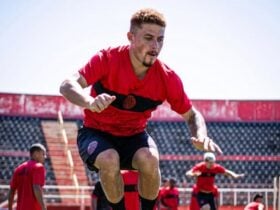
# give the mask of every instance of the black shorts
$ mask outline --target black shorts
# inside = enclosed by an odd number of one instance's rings
[[[98,172],[98,169],[94,165],[96,159],[99,154],[104,151],[108,149],[114,149],[118,152],[120,159],[120,169],[132,170],[134,169],[132,166],[132,161],[133,157],[137,150],[144,147],[151,148],[155,148],[157,151],[157,147],[151,136],[145,131],[138,134],[132,136],[124,137],[114,136],[108,133],[97,130],[92,128],[82,127],[78,131],[77,143],[80,155],[83,161],[87,166],[89,170]]]
[[[200,207],[204,206],[204,205],[208,204],[210,205],[210,209],[212,210],[216,210],[217,209],[215,201],[215,197],[213,193],[208,193],[198,192],[197,194],[193,194],[193,196],[195,196]]]

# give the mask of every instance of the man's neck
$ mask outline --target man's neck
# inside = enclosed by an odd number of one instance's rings
[[[131,50],[130,49],[129,54],[130,59],[133,69],[133,70],[135,74],[139,79],[143,79],[148,71],[149,67],[147,67],[145,66],[136,59]]]

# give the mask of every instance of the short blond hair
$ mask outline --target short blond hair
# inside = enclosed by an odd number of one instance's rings
[[[130,30],[131,32],[135,30],[136,27],[141,28],[141,25],[145,23],[155,24],[160,26],[165,27],[166,26],[166,22],[164,17],[163,14],[162,14],[155,10],[150,8],[145,8],[147,9],[141,9],[132,15],[130,22]]]

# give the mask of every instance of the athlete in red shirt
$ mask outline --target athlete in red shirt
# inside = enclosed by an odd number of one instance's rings
[[[245,206],[244,210],[262,210],[264,209],[264,205],[261,203],[263,198],[264,197],[260,194],[256,194],[253,199],[253,202],[250,203],[246,206]]]
[[[157,205],[157,209],[161,210],[162,205],[160,201],[162,197],[162,195],[164,195],[166,190],[169,188],[169,179],[165,178],[163,178],[161,182],[162,186],[160,187],[158,197],[158,201],[156,207]]]
[[[160,210],[178,210],[179,204],[179,191],[177,187],[176,186],[176,180],[172,178],[169,181],[169,186],[164,189],[161,193],[160,198],[161,207]]]
[[[205,205],[209,203],[211,210],[217,210],[217,199],[215,202],[215,197],[217,198],[217,188],[214,184],[216,174],[222,174],[231,177],[235,179],[239,178],[244,177],[244,174],[236,174],[235,172],[231,171],[216,163],[215,164],[216,158],[213,153],[208,152],[204,154],[204,162],[199,163],[195,165],[192,169],[186,172],[186,176],[196,177],[196,184],[193,189],[191,202],[190,206],[190,210],[198,210]]]
[[[45,147],[41,144],[37,143],[38,144],[33,144],[30,148],[30,153],[31,159],[28,161],[23,163],[16,168],[12,177],[10,185],[10,189],[8,199],[8,204],[9,210],[13,210],[13,205],[15,193],[17,192],[17,210],[46,210],[46,206],[43,199],[43,195],[42,188],[45,182],[45,169],[43,165],[46,155],[46,151]]]
[[[145,131],[147,121],[158,105],[165,101],[169,102],[173,110],[180,114],[188,122],[191,131],[193,144],[200,145],[200,149],[221,152],[219,148],[207,135],[207,131],[203,117],[192,105],[184,90],[182,82],[175,72],[161,61],[157,59],[163,45],[166,22],[162,14],[152,9],[143,9],[136,12],[131,19],[130,29],[127,35],[130,45],[111,48],[99,52],[92,57],[89,62],[74,75],[62,83],[60,87],[61,94],[72,103],[85,108],[84,126],[78,131],[78,146],[81,157],[90,170],[99,171],[101,182],[106,195],[113,209],[124,209],[124,185],[120,173],[120,169],[139,170],[139,191],[142,210],[152,210],[156,202],[160,183],[159,157],[157,146],[151,137]],[[89,96],[83,89],[91,85],[91,92]]]

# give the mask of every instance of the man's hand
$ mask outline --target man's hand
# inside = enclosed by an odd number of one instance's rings
[[[194,171],[192,172],[193,176],[197,177],[201,175],[202,173],[199,171]]]
[[[98,112],[99,113],[106,109],[116,98],[116,96],[112,96],[105,93],[101,94],[92,99],[89,103],[89,106],[87,108],[94,112]]]
[[[190,170],[188,171],[187,171],[185,175],[191,177],[197,177],[201,175],[201,172],[200,171],[196,171]]]
[[[236,174],[234,177],[234,179],[242,178],[246,175],[244,174]]]
[[[200,112],[193,107],[190,110],[181,116],[185,119],[189,126],[192,137],[191,139],[193,146],[199,150],[206,151],[222,153],[222,152],[219,146],[211,139],[207,136],[207,130],[204,118],[203,117]]]
[[[191,140],[194,147],[199,150],[210,152],[216,152],[220,154],[222,154],[222,151],[218,145],[210,138],[206,136],[205,137],[195,138],[197,137],[192,137]]]

